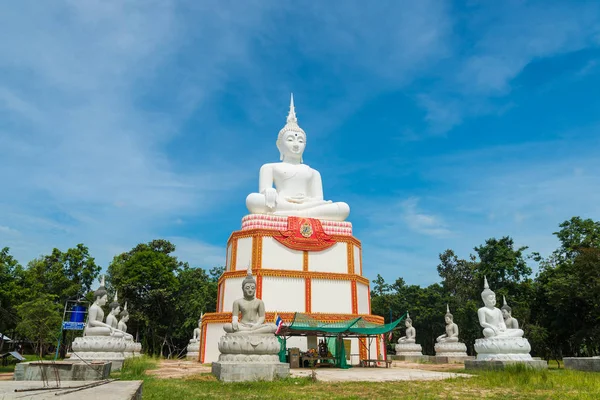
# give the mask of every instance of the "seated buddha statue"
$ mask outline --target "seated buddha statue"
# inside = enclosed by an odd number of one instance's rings
[[[445,316],[446,328],[446,333],[439,336],[435,339],[439,343],[451,343],[459,341],[458,337],[459,331],[457,324],[453,322],[453,316],[450,312],[448,304],[447,307],[447,312]]]
[[[485,338],[496,337],[523,337],[524,333],[522,329],[509,329],[506,325],[501,310],[495,307],[496,303],[496,295],[489,287],[486,277],[484,277],[484,289],[481,294],[485,307],[480,308],[478,311],[478,316],[479,322],[483,330],[483,334]]]
[[[248,195],[246,201],[247,209],[254,214],[264,214],[307,217],[326,220],[343,221],[348,217],[350,210],[348,204],[341,202],[336,203],[323,199],[323,187],[320,173],[316,170],[303,163],[302,157],[306,144],[306,134],[298,125],[292,96],[286,125],[279,132],[276,144],[280,152],[280,158],[281,162],[264,164],[260,169],[259,178],[259,192]]]
[[[106,323],[113,329],[111,336],[118,337],[122,337],[129,340],[133,340],[133,336],[118,328],[119,322],[117,317],[121,314],[121,310],[120,305],[118,302],[118,293],[115,293],[114,301],[109,304],[110,310],[109,314],[106,319]],[[127,319],[128,317],[128,311],[127,313]]]
[[[416,339],[416,330],[412,325],[412,320],[407,311],[407,317],[405,321],[405,325],[406,329],[405,336],[400,337],[397,342],[398,344],[409,343],[415,343]]]
[[[94,292],[94,302],[90,307],[88,313],[88,322],[84,330],[84,336],[111,336],[115,330],[110,325],[103,322],[104,318],[104,312],[102,308],[106,303],[108,298],[108,294],[105,285],[105,277],[102,275],[100,287]]]
[[[519,324],[517,319],[513,317],[512,316],[512,311],[511,307],[507,304],[505,296],[503,296],[503,305],[501,308],[501,310],[504,320],[507,329],[519,329]]]
[[[244,294],[243,298],[235,300],[233,304],[232,315],[232,323],[224,324],[223,329],[228,333],[243,332],[250,333],[274,333],[277,328],[275,324],[265,324],[265,307],[263,301],[255,297],[256,289],[256,282],[252,275],[252,270],[248,268],[248,272],[242,283],[242,289]],[[239,313],[243,316],[239,319]]]
[[[193,334],[193,336],[189,341],[190,344],[199,342],[200,340],[201,326],[202,318],[202,314],[200,318],[198,321],[198,326],[194,329]]]

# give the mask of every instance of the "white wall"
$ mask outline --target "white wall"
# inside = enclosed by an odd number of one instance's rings
[[[249,265],[251,265],[252,257],[252,238],[238,238],[237,241],[236,270],[247,270]]]
[[[347,243],[337,243],[328,249],[317,252],[309,252],[309,256],[308,267],[309,271],[343,273],[348,273]]]
[[[361,314],[369,314],[369,291],[368,286],[361,283],[357,283],[357,291],[358,313]]]
[[[207,363],[213,362],[218,360],[220,353],[218,349],[218,344],[220,337],[224,335],[225,333],[222,328],[224,324],[222,323],[211,323],[206,325],[206,341],[204,362]]]
[[[350,281],[331,280],[319,279],[312,279],[311,286],[312,295],[311,304],[311,308],[312,312],[334,313],[343,313],[352,314],[352,298],[351,285]]]
[[[227,260],[226,271],[230,271],[231,269],[231,265],[232,261],[231,257],[232,249],[232,244],[230,243],[227,247]]]
[[[244,277],[233,277],[225,280],[224,294],[222,308],[222,312],[231,312],[233,303],[237,299],[243,297],[243,293],[241,285]]]
[[[262,299],[265,305],[266,310],[270,311],[285,312],[305,312],[305,278],[272,277],[268,276],[262,276]]]
[[[304,252],[290,249],[284,246],[272,237],[263,237],[262,242],[262,269],[269,269],[294,270],[302,271],[303,267],[303,253]]]
[[[362,275],[361,270],[362,272],[362,268],[360,255],[360,251],[359,247],[353,245],[354,260],[354,264],[355,274]]]

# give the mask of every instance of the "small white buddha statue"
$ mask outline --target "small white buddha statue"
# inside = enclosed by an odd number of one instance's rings
[[[513,317],[512,316],[512,311],[511,307],[507,304],[505,296],[503,296],[503,305],[501,309],[505,324],[508,330],[509,329],[519,329],[519,324],[517,319]]]
[[[407,343],[415,343],[416,337],[416,330],[412,325],[412,320],[407,311],[407,317],[405,321],[405,328],[406,326],[405,336],[400,337],[397,342],[398,344]]]
[[[501,310],[495,307],[496,303],[496,297],[494,292],[489,287],[486,276],[484,278],[484,289],[481,294],[485,307],[480,308],[478,311],[478,317],[480,324],[483,329],[483,334],[485,338],[496,337],[523,337],[524,333],[522,329],[508,329],[505,323]]]
[[[435,339],[439,343],[454,343],[459,341],[458,337],[459,331],[457,324],[453,322],[453,316],[450,312],[448,304],[447,305],[447,312],[445,316],[446,329],[446,333],[439,336]]]
[[[118,323],[117,328],[121,331],[126,333],[127,331],[127,323],[129,319],[129,313],[127,309],[127,303],[126,301],[123,309],[120,314],[121,318]]]
[[[118,337],[122,337],[129,340],[133,340],[133,336],[118,328],[119,322],[117,317],[121,314],[121,310],[120,305],[118,302],[118,292],[116,292],[113,301],[109,304],[110,312],[106,319],[106,323],[114,329],[110,336]]]
[[[203,313],[202,313],[200,318],[198,321],[198,326],[194,329],[193,333],[193,337],[189,341],[190,344],[199,342],[200,340],[201,326]]]
[[[338,221],[343,221],[348,217],[350,210],[348,204],[341,202],[336,203],[324,200],[322,182],[320,173],[316,170],[303,163],[302,157],[306,144],[306,134],[298,125],[292,96],[286,125],[280,130],[276,143],[280,153],[280,163],[271,163],[265,164],[261,167],[259,177],[259,192],[249,194],[245,202],[249,211],[254,214],[268,214],[286,216],[296,216]]]
[[[256,282],[252,275],[251,269],[249,268],[247,274],[242,283],[244,297],[234,301],[232,309],[232,323],[224,324],[223,329],[228,333],[243,332],[250,333],[274,333],[277,328],[275,324],[265,324],[265,308],[263,300],[255,298],[256,288]],[[243,316],[239,319],[239,313]]]

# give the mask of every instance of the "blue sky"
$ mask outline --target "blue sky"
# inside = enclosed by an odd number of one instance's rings
[[[0,247],[8,246],[22,264],[57,247],[63,250],[83,242],[104,268],[117,253],[154,238],[166,238],[177,244],[179,257],[195,266],[209,267],[224,263],[226,239],[241,226],[247,194],[257,189],[260,165],[279,160],[275,140],[287,114],[290,92],[294,93],[299,124],[308,133],[304,161],[322,173],[326,199],[349,202],[355,234],[362,242],[366,276],[372,279],[379,273],[391,282],[401,275],[408,283],[426,285],[437,281],[438,254],[450,247],[463,257],[488,238],[509,235],[519,244],[546,255],[558,246],[553,233],[560,222],[575,215],[600,220],[600,3],[596,1],[466,1],[377,1],[367,7],[363,1],[74,1],[4,1],[0,6],[0,181]]]

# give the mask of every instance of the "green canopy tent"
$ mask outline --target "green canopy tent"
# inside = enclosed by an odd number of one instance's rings
[[[381,325],[370,322],[361,317],[346,320],[327,323],[318,320],[304,313],[295,313],[291,324],[282,326],[278,334],[281,343],[280,360],[285,363],[286,340],[290,337],[295,336],[318,336],[328,338],[335,338],[335,345],[328,348],[336,359],[336,365],[341,368],[348,368],[350,367],[346,362],[345,348],[343,344],[343,339],[348,338],[367,337],[369,340],[369,348],[371,339],[378,335],[387,333],[396,328],[399,323],[403,320],[406,314],[401,317],[397,320],[390,323]]]

